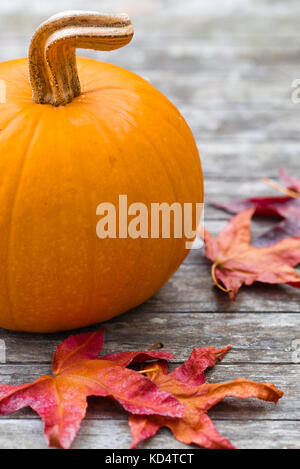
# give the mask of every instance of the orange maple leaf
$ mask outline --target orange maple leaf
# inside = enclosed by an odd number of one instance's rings
[[[225,292],[229,293],[231,299],[234,301],[239,289],[243,284],[250,285],[257,281],[272,284],[288,284],[295,287],[300,288],[300,277],[294,268],[300,261],[300,238],[296,237],[287,238],[271,246],[261,248],[250,245],[251,239],[250,223],[255,210],[251,208],[240,213],[232,218],[224,229],[223,229],[215,239],[207,230],[204,230],[205,253],[207,258],[213,262],[212,269],[212,277],[215,285]]]
[[[210,449],[234,449],[230,441],[219,434],[206,412],[226,397],[247,398],[258,398],[262,400],[277,402],[284,394],[271,383],[259,383],[240,378],[230,382],[211,384],[206,384],[203,373],[206,368],[215,364],[217,358],[221,359],[231,346],[221,349],[216,349],[212,347],[197,349],[193,351],[188,361],[169,374],[166,361],[160,361],[145,368],[144,373],[161,389],[174,395],[185,406],[185,415],[181,418],[171,418],[159,416],[142,416],[130,415],[129,422],[132,435],[132,448],[136,448],[140,442],[156,434],[161,427],[168,427],[173,433],[176,439],[186,444],[195,444]]]

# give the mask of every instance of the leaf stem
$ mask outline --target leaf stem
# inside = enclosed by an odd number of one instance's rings
[[[158,370],[155,368],[149,368],[151,369],[145,369],[137,372],[141,374],[146,374],[151,372],[155,372]]]
[[[212,266],[211,270],[211,274],[214,284],[221,290],[226,293],[229,293],[233,290],[229,290],[222,286],[218,281],[216,277],[216,269],[218,265],[218,262],[215,262]]]
[[[299,196],[300,195],[296,192],[289,189],[285,187],[280,185],[266,177],[262,179],[265,183],[274,189],[292,198],[298,198]]]
[[[151,346],[148,350],[148,351],[152,351],[156,349],[157,348],[161,349],[162,347],[163,349],[164,345],[162,342],[157,342]]]

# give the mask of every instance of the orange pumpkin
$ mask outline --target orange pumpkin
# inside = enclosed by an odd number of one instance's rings
[[[165,283],[181,264],[188,252],[185,238],[133,238],[99,239],[96,234],[97,217],[96,208],[102,201],[118,205],[119,194],[126,194],[129,203],[140,202],[149,207],[151,203],[201,203],[203,199],[203,180],[199,156],[192,133],[177,109],[158,91],[140,77],[119,67],[89,59],[75,57],[75,47],[103,50],[112,50],[127,44],[134,34],[131,23],[126,14],[117,17],[81,12],[70,12],[55,16],[40,26],[31,43],[29,58],[0,63],[0,79],[5,86],[5,102],[0,105],[0,327],[33,332],[48,332],[80,327],[109,319],[138,305],[150,297]]]

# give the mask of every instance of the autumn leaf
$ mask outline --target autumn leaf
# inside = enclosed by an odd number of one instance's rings
[[[250,208],[255,208],[255,215],[266,217],[279,217],[285,219],[264,233],[258,238],[254,240],[253,245],[260,247],[266,247],[278,242],[287,237],[300,237],[300,180],[287,174],[283,169],[279,169],[279,175],[284,186],[281,186],[271,181],[267,178],[264,179],[271,187],[285,194],[284,196],[271,196],[255,197],[242,200],[224,203],[220,203],[210,202],[214,206],[230,213],[236,214]]]
[[[300,197],[299,197],[295,199],[292,199],[282,206],[278,206],[277,209],[277,213],[283,218],[291,220],[299,220],[300,222]]]
[[[113,354],[103,358],[98,357],[102,347],[104,330],[97,332],[71,336],[60,345],[54,354],[52,371],[54,376],[42,376],[34,382],[22,385],[0,385],[0,414],[4,415],[29,406],[40,415],[45,424],[45,433],[50,446],[69,448],[79,429],[80,424],[86,413],[88,396],[113,397],[128,411],[134,414],[156,414],[175,417],[181,417],[184,412],[183,406],[171,395],[165,391],[158,388],[151,380],[137,372],[126,368],[130,363],[156,359],[170,360],[174,356],[168,352],[158,351],[132,352],[121,354]]]
[[[211,202],[215,207],[223,209],[230,213],[236,214],[253,207],[256,215],[267,217],[280,217],[288,219],[295,218],[300,219],[300,180],[287,174],[283,169],[279,169],[279,175],[284,186],[281,186],[271,181],[267,178],[263,178],[272,188],[283,193],[283,196],[271,196],[253,197],[237,201],[221,203]]]
[[[293,267],[297,265],[300,261],[300,238],[287,238],[271,246],[261,248],[250,245],[251,240],[250,223],[255,209],[248,209],[232,218],[225,228],[224,228],[215,239],[208,231],[204,230],[205,254],[213,263],[211,272],[214,283],[222,290],[229,293],[231,299],[235,300],[237,294],[239,289],[242,285],[250,285],[257,281],[260,282],[274,284],[288,284],[295,287],[300,288],[300,277]]]
[[[296,237],[300,238],[300,197],[296,199],[292,199],[283,197],[264,197],[266,198],[254,199],[246,199],[245,201],[235,202],[231,202],[223,204],[213,204],[219,208],[222,208],[231,213],[238,213],[252,206],[255,210],[255,215],[269,217],[281,217],[285,219],[275,225],[253,241],[252,245],[259,247],[266,247],[278,242],[288,237]],[[271,202],[271,199],[276,200],[282,199],[283,201]]]
[[[195,444],[210,449],[230,449],[234,448],[230,441],[219,434],[211,420],[207,415],[207,411],[228,396],[239,398],[256,398],[266,401],[277,402],[284,394],[271,383],[259,383],[240,378],[230,382],[211,384],[205,383],[204,374],[205,369],[214,365],[217,358],[221,359],[231,346],[222,349],[206,348],[194,349],[188,361],[168,374],[168,365],[164,360],[146,367],[144,371],[159,388],[174,395],[185,406],[185,415],[180,418],[173,418],[158,416],[142,416],[130,415],[129,422],[132,435],[132,448],[136,448],[138,444],[156,434],[161,427],[168,427],[179,441],[186,444]]]
[[[258,247],[265,247],[270,246],[281,241],[286,238],[295,237],[300,238],[300,217],[299,220],[293,220],[295,219],[281,221],[281,222],[276,224],[276,225],[265,232],[260,236],[254,239],[251,245]]]
[[[297,192],[300,196],[300,179],[296,178],[295,177],[288,174],[283,168],[279,169],[279,175],[281,180],[287,189]]]
[[[250,208],[255,208],[255,215],[267,217],[282,217],[280,210],[284,213],[284,209],[289,202],[294,199],[288,196],[263,196],[261,197],[257,197],[249,198],[238,201],[227,202],[221,203],[212,202],[212,205],[216,207],[224,210],[230,213],[235,214]]]

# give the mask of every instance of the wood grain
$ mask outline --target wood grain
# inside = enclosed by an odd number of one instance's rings
[[[216,422],[217,430],[231,440],[238,448],[249,449],[297,449],[300,435],[299,426],[295,421],[252,421],[221,421]],[[129,449],[131,439],[127,421],[116,421],[90,420],[84,421],[73,445],[73,449],[117,449]],[[45,440],[42,432],[43,428],[41,421],[37,420],[21,420],[0,420],[0,427],[1,449],[45,449]],[[146,449],[188,449],[188,447],[175,440],[167,429],[161,429],[157,436],[140,446]]]
[[[193,348],[212,345],[216,347],[222,347],[230,343],[234,348],[225,357],[222,364],[230,363],[289,364],[293,363],[293,341],[299,338],[300,319],[298,313],[241,313],[203,312],[184,313],[177,312],[163,313],[159,312],[155,313],[151,312],[143,314],[136,312],[127,313],[103,325],[98,325],[78,331],[95,330],[104,326],[108,329],[102,355],[127,350],[145,350],[158,340],[163,342],[166,349],[171,351],[179,362],[187,359]],[[52,354],[57,345],[68,336],[68,332],[50,335],[33,335],[24,333],[6,332],[2,330],[0,336],[6,343],[6,365],[1,365],[0,369],[11,364],[17,364],[20,368],[16,368],[21,375],[20,380],[24,379],[28,369],[22,371],[22,364],[35,364],[34,370],[39,370],[39,364],[49,364],[52,359]],[[13,379],[18,378],[15,373]]]
[[[300,5],[298,0],[245,0],[241,3],[234,0],[187,0],[183,8],[182,0],[102,0],[101,11],[111,13],[128,12],[132,18],[136,33],[132,45],[117,52],[84,54],[125,67],[143,76],[170,98],[180,109],[194,132],[202,159],[206,182],[207,203],[205,209],[205,226],[215,235],[223,228],[230,215],[209,205],[208,200],[222,201],[273,193],[260,179],[265,176],[277,179],[277,168],[282,167],[299,177],[300,142],[299,137],[300,105],[291,101],[291,83],[299,76],[300,44],[299,25]],[[253,400],[243,401],[228,399],[210,412],[218,429],[239,448],[300,448],[300,397],[299,392],[300,366],[295,357],[293,343],[300,338],[300,291],[290,287],[257,285],[242,289],[235,303],[231,303],[226,295],[212,287],[209,264],[201,250],[192,252],[174,277],[150,300],[134,310],[105,324],[107,331],[103,353],[147,348],[159,339],[177,357],[172,366],[187,358],[194,347],[232,343],[234,349],[206,376],[210,382],[230,380],[240,376],[255,380],[273,382],[286,393],[277,406]],[[22,0],[11,0],[0,5],[0,61],[27,55],[31,35],[42,20],[59,11],[82,8],[82,0],[29,1],[24,11]],[[49,372],[53,349],[69,334],[35,335],[17,333],[0,330],[0,338],[6,345],[6,363],[0,364],[0,383],[22,383]],[[126,414],[118,405],[103,399],[90,399],[88,413],[73,448],[129,448],[130,440]],[[0,419],[0,448],[45,448],[41,422],[32,411],[26,410]],[[174,440],[168,430],[164,430],[146,444],[144,448],[187,448]],[[253,221],[253,238],[261,234],[277,221]],[[84,9],[99,10],[99,0],[85,0]],[[84,330],[93,330],[104,325],[96,325]]]

